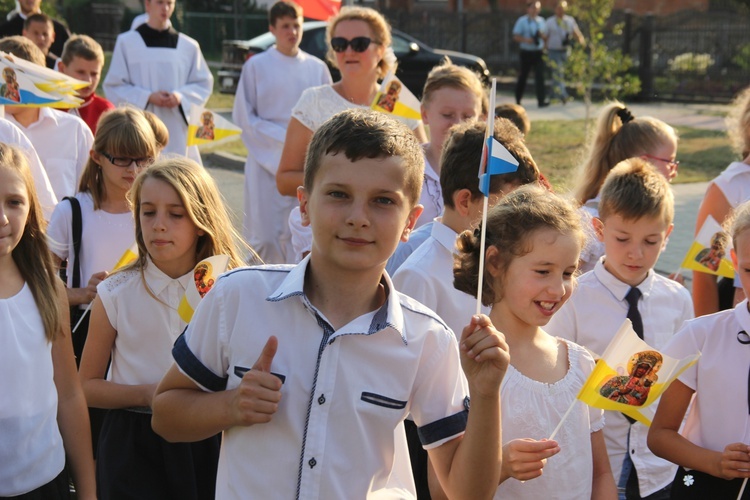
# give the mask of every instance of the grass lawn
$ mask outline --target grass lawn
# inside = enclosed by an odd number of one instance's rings
[[[570,188],[575,179],[577,165],[581,164],[584,157],[585,124],[583,120],[540,121],[534,122],[527,141],[529,149],[540,168],[548,177],[557,190],[562,192]],[[679,175],[673,182],[678,183],[707,181],[713,179],[731,162],[737,159],[731,148],[726,134],[722,132],[685,127],[677,127],[680,139],[678,145]]]

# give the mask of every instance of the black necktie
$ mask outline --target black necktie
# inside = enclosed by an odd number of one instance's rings
[[[644,334],[642,318],[638,308],[638,302],[642,294],[637,287],[632,287],[628,292],[625,298],[629,305],[627,317],[632,323],[633,328],[637,335],[642,339],[644,338]]]

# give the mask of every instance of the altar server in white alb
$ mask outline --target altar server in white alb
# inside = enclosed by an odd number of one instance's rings
[[[117,39],[110,67],[103,85],[106,96],[115,106],[127,103],[154,113],[166,124],[170,134],[170,140],[164,152],[186,155],[200,163],[200,156],[196,146],[187,147],[187,121],[191,106],[204,106],[213,88],[213,77],[202,54],[198,43],[193,39],[175,30],[169,21],[175,7],[175,0],[145,0],[145,8],[148,15],[148,22],[131,31],[120,34]]]
[[[233,120],[242,130],[242,138],[248,152],[245,168],[244,237],[266,263],[295,263],[290,254],[290,229],[287,222],[291,209],[299,203],[295,198],[281,195],[276,188],[275,176],[277,171],[292,109],[306,88],[332,83],[328,67],[319,59],[299,49],[303,31],[303,10],[292,1],[280,0],[269,9],[269,30],[276,38],[276,44],[269,49],[248,59],[243,67],[237,90],[233,112]]]

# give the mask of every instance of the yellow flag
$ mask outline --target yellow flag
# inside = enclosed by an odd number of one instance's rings
[[[219,275],[226,271],[229,263],[229,257],[225,255],[215,255],[199,262],[194,269],[194,282],[195,286],[188,286],[185,293],[178,307],[178,313],[182,320],[189,323],[198,304],[205,294],[209,292]]]
[[[137,243],[134,243],[131,247],[126,250],[114,266],[113,271],[121,268],[129,264],[137,259],[139,254]]]
[[[86,87],[89,83],[74,79],[64,74],[19,58],[10,53],[0,52],[0,105],[9,105],[27,107],[41,107],[74,108],[80,106],[84,101],[76,96],[76,89]]]
[[[714,218],[709,215],[698,233],[680,267],[729,278],[734,278],[734,271],[732,263],[729,258],[731,247],[731,238]]]
[[[667,356],[652,348],[637,336],[633,330],[630,320],[626,319],[596,365],[577,397],[586,404],[599,408],[621,412],[646,425],[650,425],[656,410],[654,403],[667,388],[672,381],[698,360],[700,354],[678,360]]]
[[[228,120],[218,114],[199,106],[192,106],[191,108],[188,126],[187,146],[205,144],[215,142],[241,133],[241,129]]]
[[[383,80],[380,88],[371,106],[374,110],[409,119],[413,119],[417,120],[421,119],[420,102],[406,86],[397,78],[393,72],[389,72]]]

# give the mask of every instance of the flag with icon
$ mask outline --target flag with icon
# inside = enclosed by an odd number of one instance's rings
[[[382,82],[380,88],[373,101],[371,108],[375,110],[408,119],[421,120],[421,105],[419,101],[409,89],[390,71],[385,77]]]
[[[194,280],[194,286],[188,286],[184,295],[177,309],[180,318],[188,324],[191,320],[194,312],[202,298],[210,291],[219,275],[226,271],[229,263],[229,256],[225,255],[217,255],[207,258],[201,261],[195,266],[193,274]]]
[[[731,238],[714,218],[709,215],[704,222],[694,240],[681,265],[684,268],[729,278],[734,278],[734,271],[730,256],[732,245]]]
[[[650,425],[658,405],[653,404],[675,379],[698,360],[699,354],[680,359],[671,358],[651,347],[636,335],[629,320],[627,318],[621,326],[594,368],[578,395],[578,399],[591,406],[608,410],[618,411],[646,425]]]
[[[27,107],[41,107],[74,108],[78,107],[84,102],[76,94],[76,90],[86,87],[89,83],[72,78],[64,74],[16,57],[12,54],[0,51],[0,105],[9,105]]]
[[[188,146],[205,144],[219,141],[235,135],[241,134],[241,129],[231,122],[215,112],[206,109],[200,106],[192,106],[190,112],[188,127],[187,144]]]

